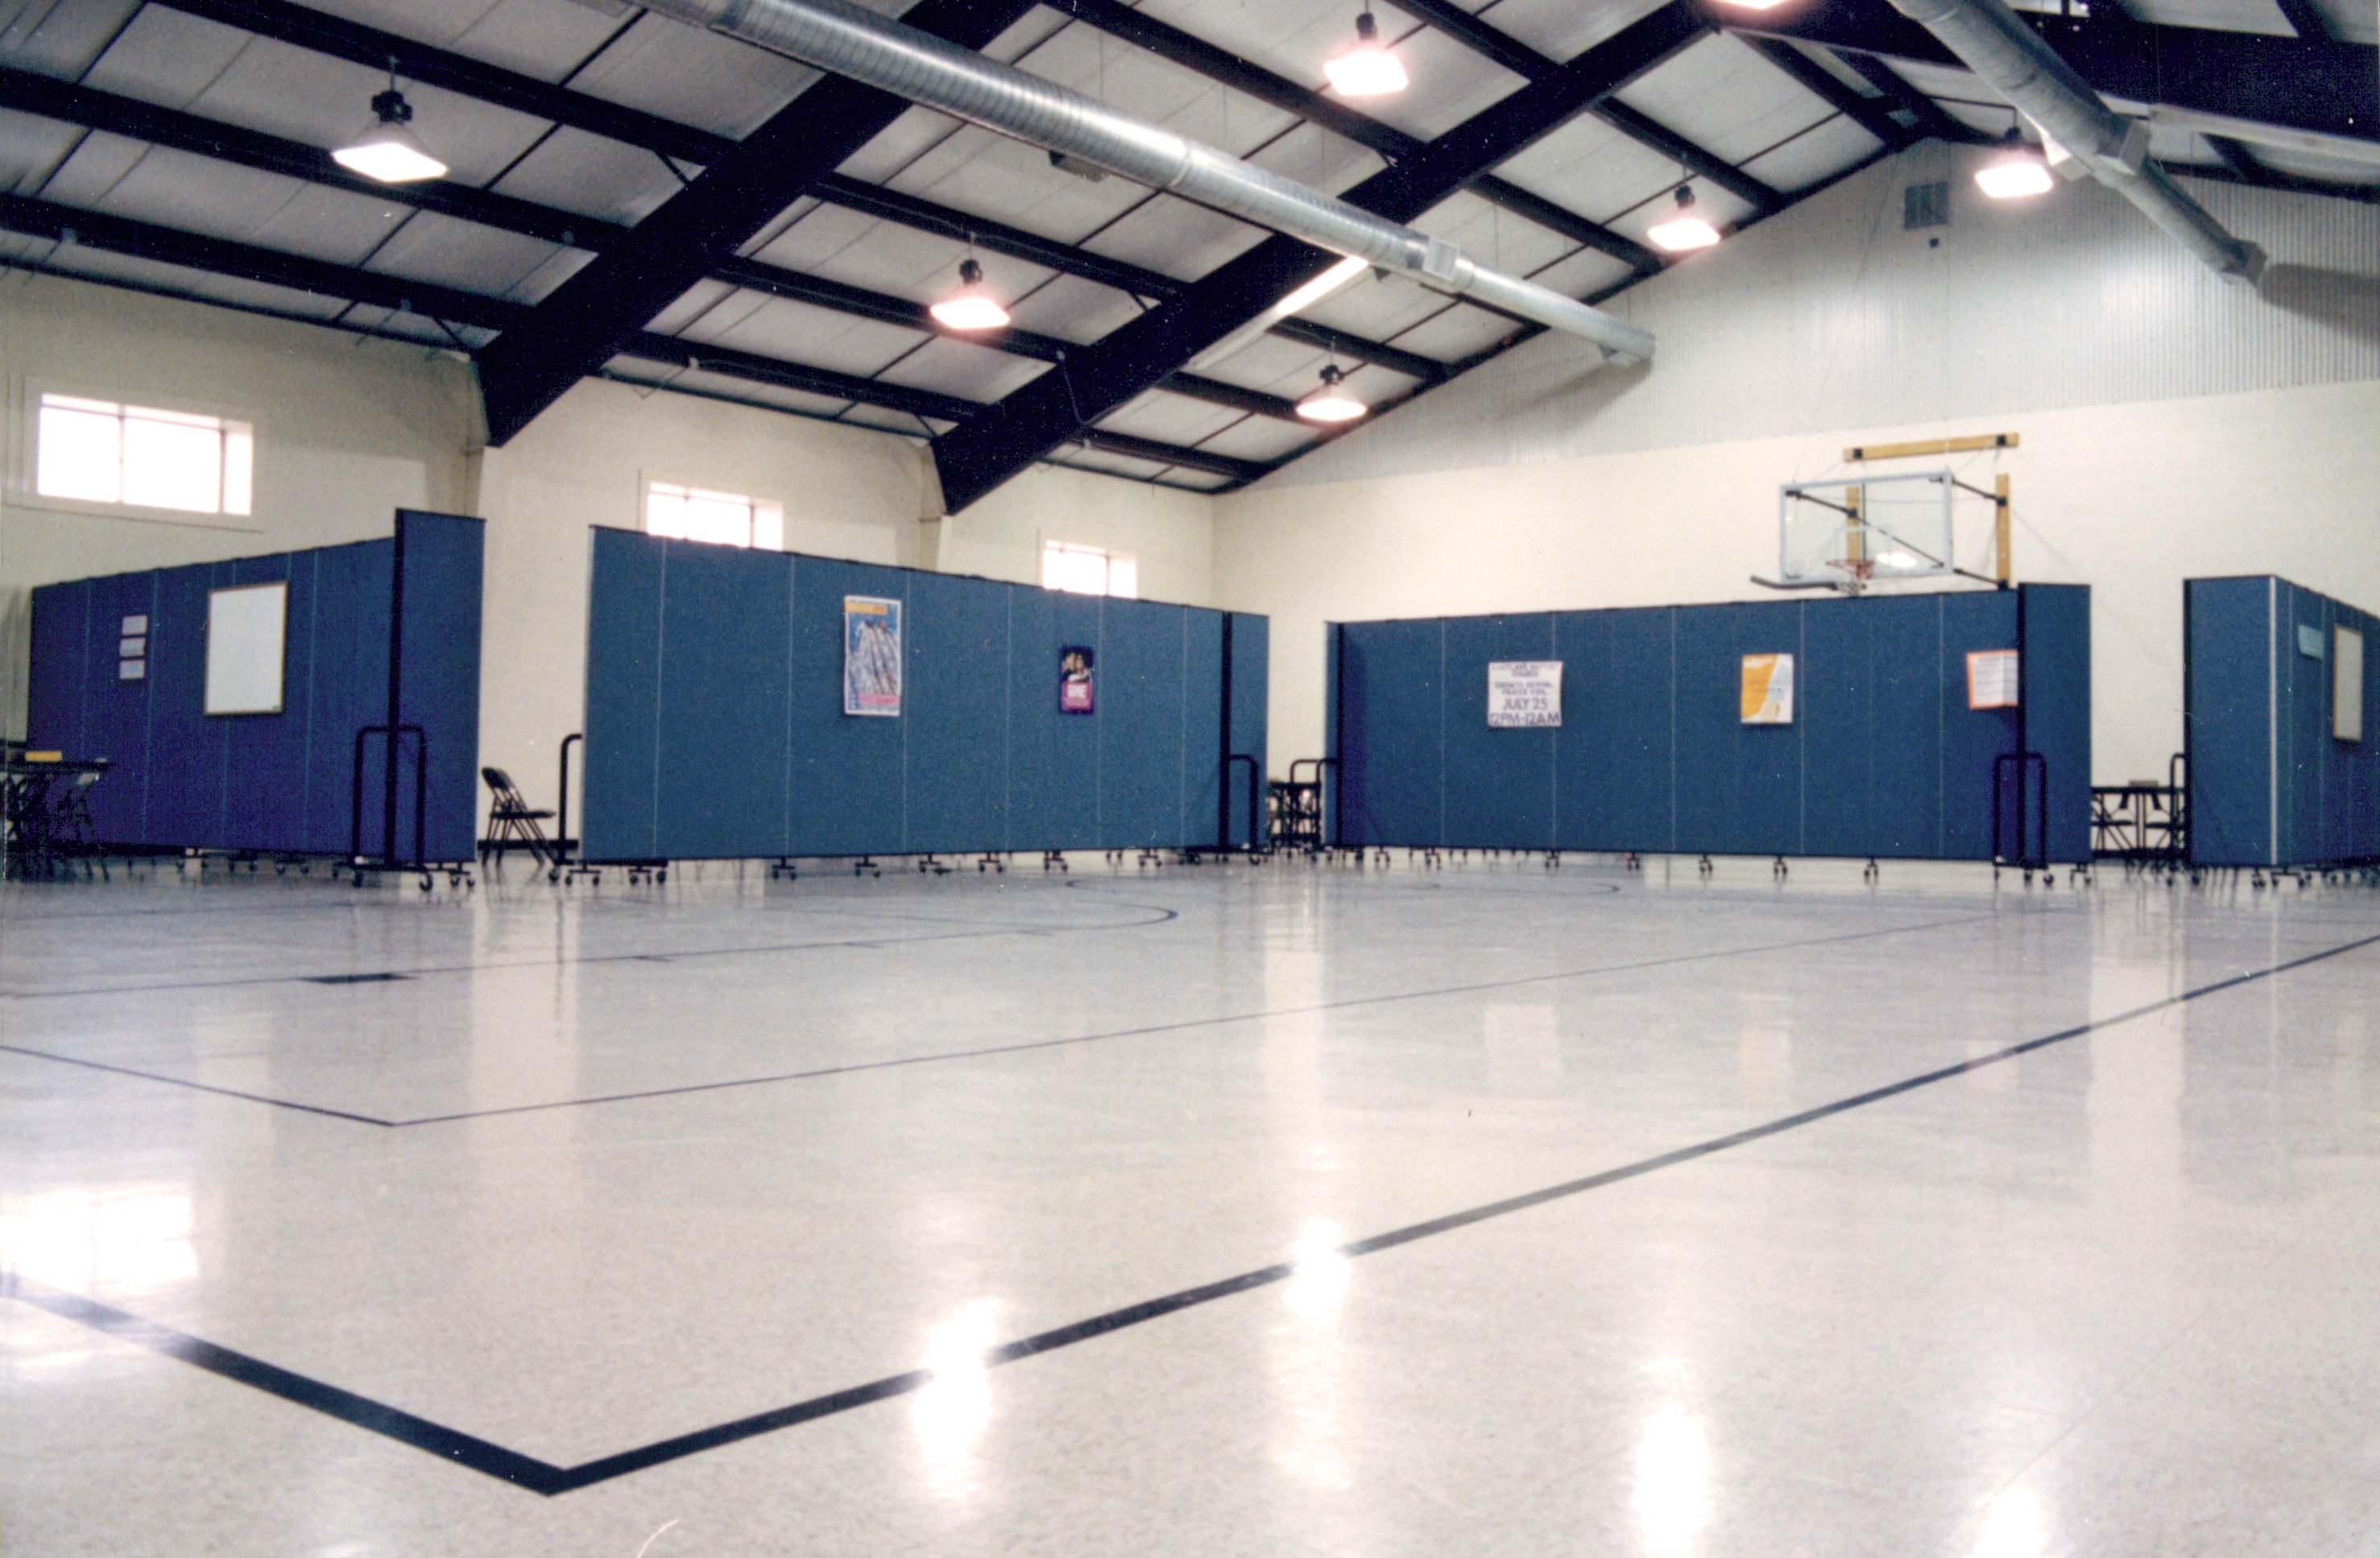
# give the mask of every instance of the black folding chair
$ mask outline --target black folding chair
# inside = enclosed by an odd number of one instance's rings
[[[540,823],[555,816],[554,811],[531,808],[506,772],[494,767],[483,767],[482,777],[492,794],[489,833],[481,847],[482,857],[517,842],[527,846],[540,864],[550,867],[559,864],[559,855],[552,841],[545,837]]]

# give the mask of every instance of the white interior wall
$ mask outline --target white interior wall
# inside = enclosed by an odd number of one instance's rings
[[[663,479],[782,503],[788,548],[816,554],[1036,582],[1043,537],[1134,552],[1144,597],[1210,605],[1212,546],[1207,497],[1078,471],[1038,468],[953,520],[921,520],[938,507],[922,443],[897,436],[601,380],[584,380],[504,449],[478,449],[468,367],[441,352],[114,288],[22,273],[0,275],[0,394],[5,394],[5,490],[0,490],[0,719],[11,735],[22,732],[30,587],[59,580],[384,537],[399,506],[475,514],[488,520],[480,761],[510,769],[534,801],[552,803],[559,741],[581,727],[589,525],[640,528],[643,483]],[[55,502],[33,496],[33,406],[44,390],[237,417],[257,429],[253,515],[195,521]]]
[[[1618,298],[1611,307],[1660,335],[1659,361],[1649,369],[1590,374],[1578,343],[1545,336],[1218,504],[1216,587],[1220,599],[1273,616],[1273,767],[1322,752],[1323,622],[1393,616],[1771,598],[1747,577],[1777,571],[1777,487],[1843,472],[1846,445],[1960,433],[2019,432],[2019,451],[1900,466],[1956,464],[1981,486],[1997,468],[2013,477],[2019,578],[2094,586],[2097,778],[2158,775],[2180,743],[2180,580],[2192,574],[2276,571],[2354,601],[2380,601],[2380,211],[2347,202],[2195,185],[2235,230],[2266,244],[2277,263],[2263,293],[2221,284],[2121,202],[2091,186],[2063,188],[2031,207],[1993,208],[1972,192],[1973,154],[1934,145],[1889,161]],[[1901,188],[1936,176],[1951,181],[1954,222],[1947,231],[1900,232]]]

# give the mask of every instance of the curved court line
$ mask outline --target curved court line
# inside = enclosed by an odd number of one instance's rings
[[[567,1467],[553,1465],[81,1297],[11,1274],[0,1274],[0,1294],[65,1319],[548,1497],[917,1391],[932,1382],[932,1370],[911,1370]],[[1358,1239],[1330,1253],[1353,1260],[1545,1205],[1765,1140],[2066,1042],[2380,943],[2374,935],[2208,984],[1669,1152]],[[982,1355],[986,1369],[1014,1363],[1234,1296],[1292,1280],[1301,1263],[1285,1261],[1126,1306],[1002,1344]]]

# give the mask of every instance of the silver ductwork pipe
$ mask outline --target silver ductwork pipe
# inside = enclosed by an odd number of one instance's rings
[[[2266,258],[2259,247],[2235,237],[2146,157],[2146,127],[2112,113],[2095,91],[2002,0],[1891,0],[1897,9],[1924,27],[2099,181],[2127,199],[2225,279],[2252,283],[2261,275]]]
[[[1459,248],[1051,82],[841,0],[640,0],[647,9],[754,44],[1039,147],[1099,166],[1134,182],[1172,193],[1451,294],[1467,295],[1501,311],[1590,341],[1621,360],[1649,360],[1656,347],[1653,335],[1613,316],[1521,278],[1481,268]]]

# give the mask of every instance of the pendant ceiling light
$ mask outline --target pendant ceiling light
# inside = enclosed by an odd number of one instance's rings
[[[1670,218],[1650,227],[1648,236],[1656,246],[1668,252],[1680,253],[1709,248],[1722,241],[1720,233],[1695,211],[1694,191],[1690,186],[1681,186],[1675,192],[1676,210]]]
[[[2054,179],[2044,155],[2024,141],[2021,131],[2012,126],[2003,141],[2001,151],[1976,172],[1975,181],[1986,196],[1997,200],[2039,196],[2053,187]]]
[[[429,151],[409,126],[414,112],[396,86],[393,61],[388,89],[370,99],[377,123],[358,139],[331,152],[334,161],[342,166],[382,183],[406,183],[443,177],[449,172],[448,165]]]
[[[1348,49],[1325,63],[1325,72],[1332,89],[1344,98],[1383,95],[1402,91],[1410,84],[1407,75],[1398,57],[1380,41],[1377,23],[1367,6],[1357,18],[1357,39]]]
[[[1344,374],[1334,365],[1328,365],[1321,370],[1321,384],[1297,402],[1296,410],[1300,417],[1312,421],[1331,424],[1350,422],[1366,415],[1369,407],[1343,387]]]
[[[949,329],[965,332],[977,332],[1005,328],[1010,322],[1010,314],[987,285],[981,266],[972,256],[962,262],[959,288],[930,307],[930,316]]]

